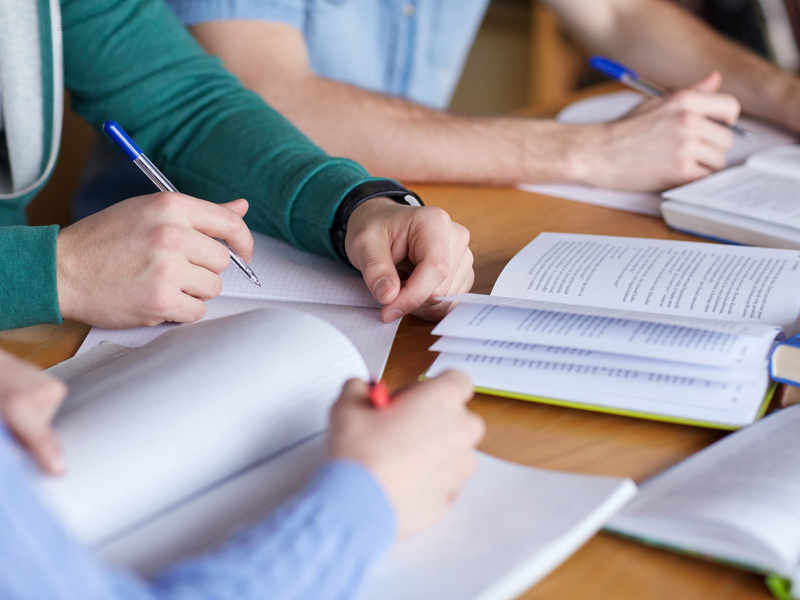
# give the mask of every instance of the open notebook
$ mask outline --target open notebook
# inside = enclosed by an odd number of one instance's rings
[[[306,312],[327,321],[350,338],[366,361],[370,376],[376,380],[382,374],[399,322],[384,324],[380,318],[380,306],[367,289],[359,272],[344,266],[330,258],[301,251],[282,241],[254,232],[254,252],[251,267],[261,280],[262,287],[255,286],[242,276],[238,269],[230,266],[222,273],[223,289],[219,297],[207,302],[203,321],[263,308],[285,308]],[[105,341],[128,347],[139,347],[179,324],[162,324],[155,327],[146,327],[124,330],[92,329],[77,353],[82,353]]]
[[[501,273],[490,296],[471,294],[449,297],[461,303],[432,332],[443,337],[430,348],[441,353],[427,373],[433,376],[449,368],[468,372],[480,391],[525,399],[642,417],[733,429],[754,422],[766,408],[770,383],[766,364],[775,341],[795,332],[800,311],[800,252],[676,241],[567,234],[543,233],[516,255]]]
[[[248,523],[252,523],[296,492],[324,457],[323,436],[329,410],[346,378],[367,376],[367,368],[353,344],[336,329],[306,313],[269,309],[178,327],[135,350],[104,344],[53,369],[53,373],[69,381],[70,394],[55,423],[70,469],[64,479],[43,479],[41,486],[46,497],[74,534],[107,560],[131,567],[148,576],[173,561],[208,550]],[[360,599],[379,600],[501,600],[513,598],[569,556],[636,492],[630,480],[537,470],[481,455],[479,469],[448,514],[424,534],[397,543],[367,576]]]

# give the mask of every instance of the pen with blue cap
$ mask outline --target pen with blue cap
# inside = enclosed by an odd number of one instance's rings
[[[105,122],[103,128],[106,133],[162,192],[179,192],[176,188],[144,154],[141,150],[118,124],[112,120]],[[231,261],[237,266],[245,277],[254,284],[261,287],[259,280],[251,269],[235,250],[222,239],[214,238],[228,249]]]
[[[589,65],[593,68],[607,76],[624,84],[644,94],[649,96],[662,98],[668,95],[666,91],[658,87],[641,80],[636,72],[617,62],[607,58],[598,56],[590,57]],[[716,119],[709,119],[728,128],[739,135],[748,142],[754,143],[758,141],[758,137],[753,133],[735,125],[732,125]]]

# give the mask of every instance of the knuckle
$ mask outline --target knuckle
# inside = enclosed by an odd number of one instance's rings
[[[153,227],[150,236],[150,243],[152,248],[159,249],[175,249],[180,247],[183,242],[183,233],[180,227],[167,223],[163,223]]]
[[[161,322],[163,315],[169,313],[173,307],[175,303],[174,295],[170,289],[164,286],[156,286],[147,294],[145,308],[147,312],[156,315],[161,319],[157,322]]]
[[[184,200],[182,195],[174,192],[160,192],[153,195],[150,204],[151,209],[162,214],[166,214],[176,210],[183,206]]]

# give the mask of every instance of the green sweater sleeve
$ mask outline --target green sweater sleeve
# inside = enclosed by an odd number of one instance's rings
[[[223,68],[219,60],[205,54],[161,0],[62,0],[66,88],[71,90],[74,109],[97,128],[110,118],[120,123],[155,164],[185,193],[218,203],[246,197],[251,206],[245,222],[253,229],[284,240],[304,250],[336,256],[328,234],[337,207],[350,189],[371,179],[364,169],[352,161],[329,157]]]
[[[8,226],[0,228],[0,255],[3,259],[0,263],[0,281],[4,282],[0,287],[0,330],[44,323],[61,323],[61,317],[58,304],[55,259],[55,249],[58,226],[41,227]]]

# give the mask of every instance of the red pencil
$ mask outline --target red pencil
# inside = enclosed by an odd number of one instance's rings
[[[369,399],[375,408],[380,409],[384,409],[389,407],[391,403],[391,399],[387,385],[384,380],[378,380],[380,381],[370,383]]]

